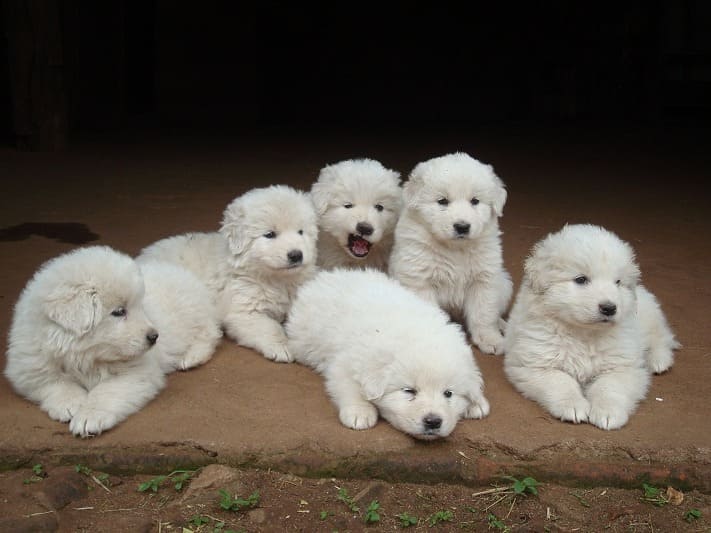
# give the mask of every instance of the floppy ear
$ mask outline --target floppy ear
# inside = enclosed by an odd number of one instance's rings
[[[534,252],[525,260],[524,267],[524,279],[529,285],[532,291],[537,294],[541,294],[545,292],[549,285],[549,282],[547,276],[548,269],[547,262],[541,255],[536,254],[537,249],[534,249]]]
[[[422,166],[422,162],[413,169],[408,178],[403,184],[403,198],[407,206],[413,206],[416,202],[417,197],[422,188],[424,182],[422,175],[423,171]]]
[[[95,289],[90,287],[62,285],[51,292],[43,303],[44,311],[50,319],[66,329],[78,335],[82,335],[90,331],[98,322],[102,313],[102,306]]]
[[[368,401],[372,401],[381,398],[385,393],[391,378],[392,369],[392,365],[375,365],[367,370],[369,371],[361,377],[361,384],[363,393]]]
[[[312,203],[319,217],[323,216],[328,208],[328,198],[329,196],[326,190],[326,186],[320,182],[315,182],[312,186],[309,195]]]
[[[487,165],[494,182],[494,188],[492,196],[493,200],[492,204],[495,214],[500,218],[503,214],[503,209],[507,199],[507,191],[503,182],[495,173],[493,168],[491,165]]]
[[[235,255],[239,255],[243,253],[248,243],[248,238],[244,230],[245,211],[241,201],[237,199],[230,204],[225,210],[223,216],[222,225],[219,232],[224,236],[228,243],[230,251]]]

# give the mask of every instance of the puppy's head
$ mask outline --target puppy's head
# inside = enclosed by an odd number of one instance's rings
[[[235,199],[225,210],[220,233],[226,238],[232,257],[232,263],[234,268],[253,268],[286,274],[302,271],[304,267],[314,265],[316,258],[317,223],[314,208],[307,194],[287,186],[277,185],[265,188],[253,189]]]
[[[132,258],[106,247],[96,246],[80,249],[54,259],[45,266],[39,276],[42,290],[38,291],[42,312],[52,325],[51,336],[65,348],[71,347],[71,353],[80,353],[88,359],[85,363],[95,361],[108,362],[132,359],[143,354],[157,342],[158,333],[145,315],[143,304],[144,285],[140,270]]]
[[[481,398],[483,385],[481,376],[473,361],[472,354],[459,327],[454,324],[447,324],[454,330],[449,339],[439,335],[436,342],[429,343],[425,341],[406,347],[392,348],[398,352],[391,351],[392,361],[384,367],[373,369],[362,384],[365,397],[376,405],[381,416],[396,428],[418,439],[431,440],[448,436],[470,407]]]
[[[483,164],[464,153],[453,153],[420,163],[413,169],[408,180],[403,187],[405,200],[407,207],[417,213],[432,235],[440,241],[451,242],[465,242],[480,235],[482,231],[490,225],[496,223],[498,217],[502,216],[507,194],[503,183],[495,174],[492,166]]]
[[[384,236],[392,234],[401,208],[401,189],[399,185],[399,173],[386,168],[377,161],[369,159],[356,159],[343,161],[323,168],[311,189],[311,197],[318,214],[320,229],[334,238],[348,255],[355,258],[365,258],[370,251]]]
[[[635,310],[635,288],[639,281],[640,273],[632,248],[613,233],[595,225],[567,225],[560,231],[550,235],[535,245],[524,266],[525,276],[524,281],[550,314],[563,321],[583,326],[606,327],[613,325]]]

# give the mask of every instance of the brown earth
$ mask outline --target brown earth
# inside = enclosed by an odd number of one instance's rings
[[[208,365],[188,372],[172,374],[162,395],[117,427],[95,439],[79,440],[33,405],[15,395],[6,381],[0,379],[0,463],[7,471],[0,480],[7,509],[19,509],[31,498],[9,488],[39,462],[51,473],[45,481],[21,487],[28,495],[53,477],[55,467],[82,464],[124,480],[117,493],[155,475],[217,463],[247,469],[245,489],[263,491],[260,505],[270,518],[260,526],[233,524],[251,530],[283,527],[278,518],[339,509],[333,487],[343,484],[355,495],[373,480],[396,484],[392,498],[379,494],[387,522],[403,510],[423,517],[451,501],[458,521],[483,520],[463,506],[487,507],[470,496],[509,475],[520,478],[530,475],[544,483],[540,498],[518,498],[506,523],[513,527],[517,511],[532,506],[531,516],[543,520],[549,507],[567,521],[578,511],[592,530],[605,524],[567,492],[584,490],[593,510],[636,509],[609,522],[620,528],[675,512],[671,531],[685,526],[676,507],[637,506],[643,481],[687,491],[711,492],[711,425],[708,421],[711,373],[711,333],[707,326],[710,307],[711,247],[708,205],[711,162],[708,131],[587,128],[555,131],[513,128],[465,135],[435,131],[414,135],[307,135],[300,132],[244,137],[133,133],[121,138],[83,140],[66,154],[37,154],[0,150],[0,335],[6,336],[13,305],[27,280],[43,261],[83,244],[106,244],[132,254],[159,238],[184,232],[216,229],[226,203],[251,187],[283,182],[307,189],[322,165],[350,157],[370,156],[405,174],[420,160],[460,149],[494,165],[510,191],[502,222],[505,263],[518,284],[523,260],[533,242],[567,222],[594,222],[608,227],[635,246],[646,286],[658,296],[682,345],[672,371],[654,378],[648,396],[624,428],[609,433],[587,425],[562,424],[516,393],[503,376],[500,358],[475,354],[484,376],[492,414],[482,421],[462,421],[448,439],[432,443],[416,442],[382,422],[369,431],[355,432],[341,426],[317,375],[300,365],[278,365],[225,339]],[[152,500],[129,489],[126,495],[139,500],[106,500],[107,509],[131,508],[169,495],[165,488]],[[307,477],[294,481],[303,491],[311,513],[296,513],[298,491],[280,494],[294,485],[278,481],[288,473]],[[418,489],[444,495],[434,506],[419,512],[421,500],[407,483],[428,483]],[[547,494],[555,496],[557,505],[534,506]],[[356,529],[357,521],[324,527]],[[493,508],[499,517],[507,514],[501,503]],[[100,530],[117,520],[111,512]],[[307,531],[322,526],[315,521],[303,526]],[[28,508],[9,517],[40,512]],[[701,508],[709,502],[692,492]],[[94,488],[89,499],[106,491]]]

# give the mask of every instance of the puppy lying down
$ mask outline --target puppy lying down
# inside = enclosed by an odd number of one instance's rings
[[[290,350],[297,361],[313,368],[324,376],[327,391],[339,411],[340,422],[351,429],[366,429],[375,426],[379,414],[398,429],[418,439],[433,439],[449,435],[460,418],[481,418],[489,414],[489,405],[483,394],[483,381],[461,327],[450,322],[447,314],[434,304],[422,299],[379,271],[335,269],[329,272],[323,271],[299,289],[285,324]]]

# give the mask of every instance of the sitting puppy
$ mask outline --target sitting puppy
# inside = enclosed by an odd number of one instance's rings
[[[392,276],[424,298],[438,304],[457,318],[464,320],[474,343],[485,353],[502,354],[503,337],[500,328],[501,316],[505,311],[512,295],[512,282],[503,265],[498,217],[502,216],[507,194],[503,184],[490,165],[485,165],[463,153],[454,153],[419,163],[414,169],[404,187],[405,208],[396,226],[395,239],[389,270]]]
[[[323,168],[311,189],[311,197],[319,217],[318,260],[320,266],[328,270],[338,266],[351,267],[371,267],[386,271],[393,240],[393,232],[401,209],[402,193],[399,183],[399,173],[385,168],[380,162],[369,159],[345,160]]]
[[[556,418],[577,423],[586,421],[607,430],[620,428],[627,422],[636,405],[646,395],[650,372],[663,372],[672,365],[673,351],[678,345],[654,296],[639,283],[640,273],[631,247],[609,231],[594,225],[569,225],[536,244],[525,264],[524,279],[511,312],[505,338],[505,372],[512,383],[523,395],[540,403]]]
[[[76,250],[45,263],[28,283],[17,302],[10,331],[5,374],[17,392],[39,405],[52,419],[69,423],[70,432],[83,437],[96,435],[111,428],[140,409],[164,387],[164,376],[154,351],[159,335],[144,311],[144,283],[138,265],[129,257],[106,247],[95,246]]]
[[[460,325],[449,322],[448,316],[435,305],[421,299],[381,272],[372,269],[358,270],[336,269],[322,272],[301,287],[293,304],[285,326],[289,340],[290,351],[297,361],[313,368],[324,376],[326,388],[338,410],[340,421],[351,429],[365,429],[376,425],[379,414],[399,430],[420,439],[432,439],[449,435],[460,417],[481,418],[489,414],[489,405],[482,392],[483,381]]]
[[[219,318],[227,334],[240,344],[258,351],[267,358],[279,362],[292,362],[282,324],[298,286],[315,274],[317,229],[316,214],[309,198],[305,193],[283,185],[251,190],[233,200],[224,211],[222,225],[218,233],[192,233],[164,239],[144,249],[139,257],[139,262],[150,259],[173,262],[187,268],[209,287],[218,306]]]

